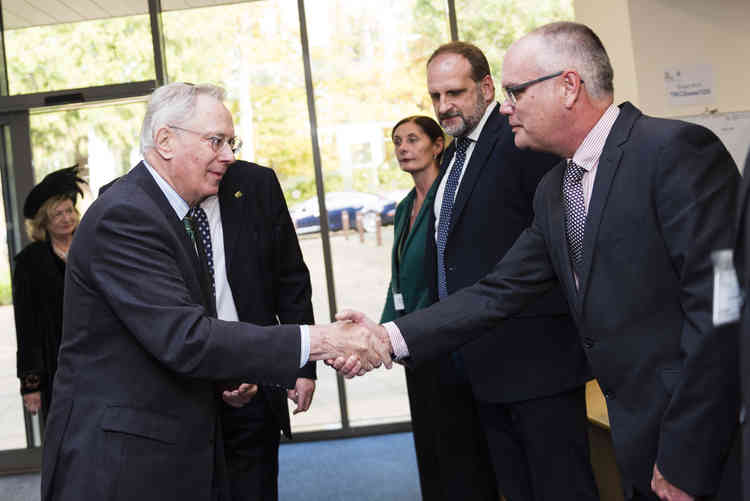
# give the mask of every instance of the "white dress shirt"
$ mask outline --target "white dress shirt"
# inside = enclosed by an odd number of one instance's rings
[[[465,137],[470,140],[466,153],[464,163],[454,195],[454,202],[460,188],[461,182],[467,169],[477,141],[490,115],[496,107],[496,103],[491,103],[486,109],[480,121],[474,129]],[[437,242],[437,233],[439,225],[440,213],[443,201],[445,188],[447,181],[455,161],[455,152],[443,176],[436,192],[433,207],[435,218],[434,238]]]
[[[206,213],[209,223],[211,237],[214,266],[214,278],[216,293],[216,306],[218,318],[222,320],[237,321],[238,315],[227,276],[220,208],[217,196],[211,196],[200,204]],[[179,220],[183,220],[189,210],[189,206],[162,176],[144,160],[143,162],[147,170],[152,176],[174,210]],[[310,339],[308,326],[302,325],[300,329],[301,348],[300,359],[300,369],[308,362],[310,350]]]

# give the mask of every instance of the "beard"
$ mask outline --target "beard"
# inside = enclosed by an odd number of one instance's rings
[[[479,91],[477,95],[477,100],[473,109],[470,114],[466,115],[460,110],[439,114],[438,118],[446,133],[454,137],[464,136],[472,132],[482,119],[487,105],[484,101],[482,95]],[[461,118],[460,123],[455,125],[445,125],[444,121],[455,117]]]

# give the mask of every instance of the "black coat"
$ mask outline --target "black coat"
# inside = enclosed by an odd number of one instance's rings
[[[495,104],[480,135],[465,171],[456,197],[445,250],[445,262],[448,292],[453,293],[476,282],[491,271],[533,219],[532,198],[540,179],[559,162],[559,156],[518,149],[514,143],[514,136],[506,117],[499,113],[499,105]],[[507,403],[554,395],[581,386],[590,378],[590,371],[566,302],[557,286],[543,297],[531,303],[515,318],[486,330],[481,338],[461,348],[465,369],[475,397],[482,401]],[[435,216],[431,209],[425,261],[427,276],[433,302],[437,301],[437,250],[434,236]],[[456,148],[453,142],[444,155],[442,174],[446,170]]]
[[[299,370],[300,336],[297,326],[260,327],[240,322],[225,322],[211,317],[215,310],[193,245],[176,213],[143,164],[138,165],[101,195],[86,212],[77,230],[69,254],[63,312],[64,326],[52,405],[45,432],[42,472],[42,499],[64,501],[85,498],[120,500],[206,500],[227,489],[223,447],[218,417],[221,401],[214,383],[233,378],[265,384],[293,385]]]
[[[506,255],[482,281],[429,308],[396,320],[415,363],[455,348],[476,338],[480,331],[522,311],[527,303],[560,283],[577,324],[584,349],[607,400],[615,451],[626,494],[635,488],[647,493],[655,461],[667,479],[692,495],[705,496],[717,491],[723,459],[736,429],[738,410],[737,338],[735,327],[713,329],[712,320],[713,269],[710,255],[712,250],[733,247],[733,218],[739,174],[728,152],[714,134],[702,127],[678,121],[648,117],[626,102],[608,137],[599,163],[586,222],[580,292],[576,290],[566,243],[562,190],[563,162],[542,179],[534,199],[535,221],[526,229]]]
[[[21,381],[21,394],[42,391],[42,415],[47,416],[51,399],[53,379],[57,368],[57,358],[62,330],[62,316],[65,264],[54,252],[49,241],[31,243],[15,257],[15,268],[13,278],[13,299],[18,350],[17,355],[17,373]]]
[[[745,168],[738,202],[737,223],[737,238],[734,256],[740,287],[744,290],[745,296],[740,325],[740,345],[741,349],[740,368],[742,392],[742,401],[745,413],[743,437],[742,474],[743,479],[750,479],[750,437],[747,430],[748,419],[747,412],[750,407],[750,300],[748,300],[748,292],[750,288],[750,217],[748,213],[750,201],[750,180],[748,176],[750,164],[750,151],[745,163]],[[750,500],[750,485],[746,480],[743,487],[743,500]]]
[[[229,167],[220,185],[219,194],[227,274],[240,321],[261,325],[294,324],[314,324],[309,271],[304,262],[294,227],[285,202],[281,188],[273,170],[243,161],[237,161]],[[287,437],[291,437],[286,390],[278,387],[265,387],[260,398],[265,399]],[[228,428],[242,429],[248,425],[243,417],[249,408],[234,408],[224,405],[225,432],[241,433]],[[298,372],[298,377],[316,378],[315,362],[310,362]]]

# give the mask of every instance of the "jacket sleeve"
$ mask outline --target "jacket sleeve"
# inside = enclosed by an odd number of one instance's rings
[[[495,326],[501,321],[519,312],[532,300],[548,291],[558,282],[548,252],[546,240],[546,217],[543,180],[536,194],[534,202],[536,216],[531,226],[522,233],[500,262],[496,264],[492,271],[478,282],[451,295],[438,303],[395,320],[404,338],[414,365],[452,351],[481,336],[489,328]]]
[[[274,276],[277,281],[277,314],[281,324],[315,324],[312,302],[312,290],[309,271],[304,261],[297,237],[295,229],[286,204],[281,187],[274,172],[269,169],[271,177],[269,195],[273,201],[274,221],[273,229],[274,235],[274,250],[276,270]],[[309,362],[299,370],[298,377],[316,379],[316,362]]]
[[[656,176],[652,184],[664,241],[681,282],[680,298],[685,317],[680,338],[681,348],[684,356],[681,376],[662,419],[657,462],[662,473],[668,481],[695,496],[707,496],[716,492],[721,474],[724,456],[728,453],[737,426],[739,409],[738,340],[736,324],[715,328],[712,323],[713,293],[713,269],[711,254],[714,250],[733,247],[734,242],[731,222],[734,211],[739,175],[736,166],[719,139],[705,128],[685,125],[660,151]]]
[[[33,291],[35,287],[33,283],[34,277],[28,261],[24,259],[19,259],[16,264],[12,282],[13,288],[13,301],[17,343],[17,375],[20,380],[21,393],[25,394],[43,390],[47,379],[47,367],[45,367],[43,350],[44,346],[42,327],[34,310],[34,305],[39,299],[34,297]]]

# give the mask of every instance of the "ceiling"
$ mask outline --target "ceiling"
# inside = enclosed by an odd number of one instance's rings
[[[3,23],[6,30],[38,26],[73,23],[83,21],[144,14],[148,13],[148,0],[1,0]],[[240,3],[244,0],[162,0],[162,11],[179,10],[236,3]]]

